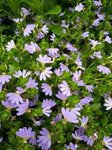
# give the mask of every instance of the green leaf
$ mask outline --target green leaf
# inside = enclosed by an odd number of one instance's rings
[[[96,104],[93,104],[89,107],[94,111],[99,110],[101,106],[101,104],[99,103],[94,103]]]
[[[59,14],[61,12],[61,8],[58,4],[57,6],[46,13],[47,15],[52,14]]]
[[[48,26],[50,30],[54,33],[59,36],[62,34],[63,34],[63,28],[57,25],[53,25],[55,24],[51,25]]]

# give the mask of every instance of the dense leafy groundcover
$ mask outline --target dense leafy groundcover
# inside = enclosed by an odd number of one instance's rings
[[[11,5],[9,0],[9,6],[13,8],[13,15],[3,16],[0,19],[1,28],[0,43],[0,150],[42,150],[101,150],[112,149],[112,89],[112,48],[111,46],[112,42],[111,38],[112,34],[112,17],[110,9],[111,3],[108,5],[105,0],[99,1],[93,0],[80,1],[82,0],[72,1],[68,1],[63,0],[58,6],[58,1],[54,3],[50,0],[47,6],[49,6],[49,10],[47,10],[46,1],[38,1],[32,0],[30,1],[24,1],[29,5],[22,7],[20,13],[16,12],[15,7],[17,3]],[[8,9],[4,10],[7,14]],[[15,16],[19,14],[19,18]],[[42,5],[38,2],[43,2]]]

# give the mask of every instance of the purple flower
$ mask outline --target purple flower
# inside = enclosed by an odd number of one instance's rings
[[[62,63],[60,63],[60,68],[62,72],[65,70],[68,72],[69,72],[69,68],[65,65]]]
[[[102,51],[97,51],[99,52],[94,52],[93,55],[94,56],[100,59],[102,59],[101,52]]]
[[[79,55],[81,54],[79,52],[78,55],[76,59],[76,64],[80,69],[84,70],[86,69],[82,67],[82,63],[81,59]]]
[[[32,31],[35,27],[37,25],[33,24],[28,24],[25,29],[23,35],[24,33],[25,38],[27,35],[28,37],[31,32],[32,34]]]
[[[77,123],[78,123],[77,117],[74,112],[69,110],[69,109],[68,107],[65,111],[65,108],[62,108],[61,110],[64,117],[64,119],[63,123],[66,124],[66,122]]]
[[[83,80],[81,80],[77,82],[78,84],[78,86],[85,86],[85,82],[84,84]]]
[[[111,73],[110,69],[104,66],[101,65],[97,66],[97,67],[100,73],[101,71],[103,74],[107,74]]]
[[[8,84],[9,80],[9,79],[13,78],[9,75],[2,74],[4,75],[0,75],[0,84],[4,85],[6,81]]]
[[[46,95],[52,96],[52,84],[51,86],[46,83],[42,83],[42,87],[41,85],[42,90],[45,94]]]
[[[47,100],[43,100],[42,105],[43,110],[43,114],[44,114],[49,117],[51,112],[52,112],[51,107],[55,106],[56,104],[54,100],[53,102],[50,98],[50,100],[46,99]]]
[[[24,89],[20,87],[16,87],[17,91],[15,92],[18,94],[24,93],[26,89]]]
[[[49,54],[53,55],[58,54],[56,53],[60,50],[57,48],[49,48],[46,50],[50,53]]]
[[[42,50],[40,48],[36,43],[31,42],[30,41],[31,45],[27,44],[25,44],[25,48],[28,52],[32,54],[37,51],[38,51]]]
[[[29,143],[33,145],[34,146],[38,145],[37,144],[37,141],[35,137],[30,137],[29,139]]]
[[[109,94],[105,93],[104,94],[104,98],[107,98]]]
[[[21,94],[15,93],[8,93],[7,95],[6,93],[7,101],[11,101],[12,104],[14,104],[18,105],[19,103],[23,103],[23,100],[21,96],[19,95]]]
[[[80,112],[81,108],[76,106],[76,107],[72,109],[72,111],[75,115],[79,115],[80,116],[79,110]]]
[[[67,150],[71,149],[72,150],[77,150],[78,145],[76,143],[75,145],[71,142],[70,141],[69,145],[65,145],[65,148],[67,148]]]
[[[103,139],[103,140],[102,144],[106,146],[109,150],[112,150],[112,138],[109,138],[109,136],[105,136]]]
[[[84,37],[84,38],[89,36],[89,32],[85,32],[82,34],[80,35]]]
[[[38,34],[37,39],[41,39],[45,37],[45,34],[40,31]]]
[[[104,101],[107,102],[103,105],[107,107],[106,110],[110,110],[112,107],[112,98],[108,97],[109,98]]]
[[[28,129],[25,127],[22,128],[24,129],[20,128],[19,131],[16,132],[16,135],[22,137],[23,138],[23,142],[26,143],[27,143],[27,140],[35,135],[35,132],[31,130],[33,129],[30,127]]]
[[[55,119],[54,117],[53,120],[55,123],[56,125],[56,122],[62,119],[62,116],[61,115],[57,115]]]
[[[65,101],[67,100],[68,96],[63,94],[63,93],[58,91],[58,95],[57,93],[56,96],[57,98],[62,100]]]
[[[0,81],[0,93],[2,91],[3,85]]]
[[[66,46],[68,50],[75,52],[77,52],[77,48],[73,47],[68,41],[66,45]]]
[[[42,128],[42,131],[38,132],[42,135],[41,136],[37,136],[38,140],[37,138],[37,143],[39,143],[38,146],[39,147],[43,148],[41,149],[44,150],[49,150],[51,145],[51,135],[49,131],[45,128]]]
[[[16,18],[12,19],[14,22],[19,23],[17,22],[21,22],[25,19],[22,18],[18,19],[20,18]]]
[[[74,74],[73,72],[73,81],[75,82],[79,81],[79,79],[81,75],[81,70],[77,71],[76,70]]]
[[[93,4],[94,2],[94,5],[98,6],[102,6],[102,3],[98,1],[94,0]]]
[[[104,20],[105,16],[105,14],[101,15],[102,14],[97,14],[97,15],[99,19],[100,20]]]
[[[85,138],[83,140],[88,143],[86,144],[92,146],[94,142],[94,139],[91,137],[87,137],[86,135],[82,138]]]
[[[109,31],[104,31],[104,35],[108,35],[109,33]]]
[[[28,111],[29,101],[27,98],[25,103],[24,101],[22,104],[18,104],[17,107],[19,108],[15,109],[19,112],[15,115],[20,116],[26,112]]]
[[[89,96],[86,97],[80,100],[80,104],[83,105],[87,104],[88,106],[90,102],[93,101],[93,100],[94,99]]]
[[[81,4],[83,3],[78,3],[80,4],[76,6],[75,9],[75,10],[79,12],[83,10],[84,5]]]
[[[70,11],[74,12],[74,8],[70,7],[69,6],[69,11]]]
[[[13,104],[9,101],[8,100],[4,101],[2,100],[1,102],[3,106],[7,108],[9,110],[13,108],[16,108],[18,106],[15,104]]]
[[[48,33],[48,29],[46,25],[45,24],[42,28],[42,30],[46,35]]]
[[[92,93],[93,92],[93,88],[95,88],[91,85],[87,85],[85,86],[88,91]]]
[[[0,144],[3,140],[3,137],[0,137]]]
[[[62,72],[60,68],[56,69],[54,71],[57,76],[61,76],[62,74]]]
[[[40,80],[42,80],[42,78],[45,82],[46,78],[46,77],[50,78],[52,73],[54,72],[51,71],[52,67],[47,67],[41,72],[40,76]]]
[[[100,22],[100,21],[101,20],[97,19],[93,22],[93,26],[98,27]]]
[[[36,95],[29,103],[30,108],[31,107],[35,105],[35,104],[38,99],[38,95]]]
[[[111,38],[108,36],[106,36],[105,41],[109,43],[110,45],[112,43]]]
[[[58,85],[58,86],[63,94],[67,96],[70,96],[71,94],[70,89],[66,81],[64,80],[63,79],[62,84]]]
[[[50,40],[53,41],[54,41],[55,37],[56,37],[54,33],[50,36]]]
[[[6,50],[9,51],[16,46],[15,45],[15,44],[13,40],[12,39],[9,43],[8,41],[8,45],[6,45]]]
[[[61,27],[66,28],[70,27],[69,26],[69,22],[67,25],[65,21],[66,20],[62,20],[62,22]]]
[[[20,76],[24,76],[22,77],[25,78],[31,74],[31,71],[28,71],[27,74],[25,69],[24,68],[23,73],[21,70],[17,71],[15,71],[15,74],[13,74],[14,77],[19,78]]]
[[[22,8],[22,12],[24,16],[30,15],[30,13],[26,8],[22,7],[21,10]]]
[[[81,128],[79,128],[79,129],[75,131],[75,135],[74,133],[72,133],[72,137],[78,141],[84,140],[83,139],[84,134],[83,136],[84,130]]]
[[[81,128],[82,126],[85,130],[87,126],[86,125],[88,121],[89,117],[88,116],[86,117],[82,116],[84,117],[78,119],[81,121]]]
[[[32,79],[32,77],[30,77],[28,82],[25,84],[27,88],[34,88],[38,89],[37,84],[38,86],[38,84],[35,79]]]
[[[37,58],[38,61],[45,64],[48,63],[52,63],[51,58],[46,55],[42,56],[43,55],[39,54],[39,58]]]

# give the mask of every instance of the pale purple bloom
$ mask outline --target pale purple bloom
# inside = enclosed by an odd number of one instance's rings
[[[50,53],[49,54],[53,55],[58,54],[56,53],[60,50],[57,48],[49,48],[46,50]]]
[[[43,100],[42,105],[43,110],[43,114],[44,114],[49,117],[51,112],[52,112],[51,107],[54,107],[56,104],[54,100],[53,102],[50,98],[50,100],[46,99],[47,100]]]
[[[67,72],[69,72],[69,68],[65,65],[62,63],[60,63],[60,68],[62,73],[65,69]]]
[[[38,61],[45,64],[48,63],[52,63],[51,58],[46,55],[42,56],[43,55],[39,54],[39,58],[37,58]]]
[[[41,136],[37,136],[38,140],[37,138],[37,143],[39,143],[38,146],[39,147],[43,148],[41,149],[44,150],[49,150],[51,145],[51,138],[50,133],[46,128],[42,128],[42,131],[38,132],[42,135]]]
[[[91,85],[87,85],[85,86],[88,91],[92,93],[93,92],[93,88],[95,88]]]
[[[55,58],[57,58],[61,55],[58,53],[50,54],[49,52],[48,56]]]
[[[16,18],[12,19],[14,22],[19,23],[17,22],[21,22],[25,19],[21,18]]]
[[[42,78],[45,82],[46,78],[46,77],[50,78],[52,73],[54,72],[51,71],[52,67],[47,67],[41,72],[40,76],[40,80],[42,80]]]
[[[75,145],[71,142],[70,141],[69,145],[65,145],[65,148],[67,148],[67,150],[71,149],[72,150],[77,150],[78,145],[76,143]]]
[[[2,74],[4,75],[0,75],[0,84],[4,85],[6,81],[8,84],[9,81],[12,77],[9,75]]]
[[[21,94],[15,93],[8,93],[7,95],[6,93],[7,101],[9,101],[13,104],[19,105],[17,104],[22,103],[23,103],[23,100],[21,96],[19,95]]]
[[[83,10],[84,5],[81,4],[83,3],[78,3],[80,4],[76,5],[75,10],[79,12]]]
[[[38,86],[38,84],[35,79],[32,79],[32,77],[30,77],[28,82],[25,84],[27,88],[34,88],[38,89],[37,84]]]
[[[62,116],[61,115],[57,115],[55,119],[54,117],[53,120],[55,123],[56,125],[56,122],[62,119]]]
[[[33,126],[36,127],[37,126],[41,126],[44,121],[43,117],[42,119],[39,119],[39,116],[38,118],[39,120],[35,122],[34,122]]]
[[[42,31],[46,34],[48,33],[48,30],[47,25],[45,25],[42,27]]]
[[[29,103],[30,108],[31,107],[35,105],[35,104],[38,99],[38,95],[36,95]]]
[[[29,105],[29,100],[27,98],[25,103],[24,101],[22,104],[18,104],[17,107],[19,108],[15,109],[19,112],[15,115],[19,116],[23,115],[28,109]]]
[[[24,14],[25,16],[30,15],[30,12],[25,8],[24,7],[20,8],[22,9],[23,16]]]
[[[86,97],[80,100],[80,104],[83,105],[87,104],[88,106],[90,102],[93,101],[93,98],[89,96]]]
[[[81,80],[77,82],[78,84],[78,86],[85,86],[85,82],[84,84],[83,80]]]
[[[69,122],[74,123],[78,123],[77,117],[74,113],[74,112],[69,110],[69,108],[64,109],[66,108],[62,108],[61,110],[64,117],[64,123]]]
[[[17,91],[15,92],[19,94],[26,92],[24,91],[27,90],[20,87],[16,87]]]
[[[81,70],[77,71],[77,69],[74,74],[73,72],[73,81],[75,82],[79,81],[80,75],[81,77]]]
[[[28,52],[32,54],[37,51],[40,51],[40,48],[36,43],[30,42],[31,45],[27,44],[25,44],[25,48]]]
[[[66,45],[66,46],[68,50],[75,52],[77,52],[77,48],[73,47],[72,44],[71,45],[68,41]]]
[[[30,137],[28,140],[30,141],[28,142],[34,146],[38,145],[37,144],[37,141],[35,137]]]
[[[103,105],[107,107],[106,110],[110,110],[112,107],[112,98],[108,97],[109,98],[104,101],[107,102]]]
[[[100,59],[102,59],[101,52],[102,51],[97,51],[99,52],[94,52],[93,55],[94,56]]]
[[[86,69],[82,67],[82,63],[81,59],[79,55],[81,54],[79,52],[78,55],[76,59],[76,64],[80,69],[84,70]]]
[[[109,150],[112,150],[112,138],[111,138],[108,136],[104,136],[103,141],[103,143],[102,144],[106,146]]]
[[[100,20],[104,20],[105,16],[105,14],[101,15],[102,14],[97,14],[97,15],[99,19]]]
[[[94,2],[94,5],[98,6],[102,6],[102,3],[99,1],[94,0],[93,4]]]
[[[81,108],[76,106],[76,107],[72,109],[72,111],[75,115],[80,116],[79,110],[80,112]]]
[[[27,74],[25,69],[24,68],[23,73],[21,70],[17,71],[15,71],[15,74],[13,74],[14,77],[19,78],[20,76],[24,76],[22,77],[25,78],[31,74],[31,71],[28,71]]]
[[[70,27],[69,26],[69,21],[67,25],[65,21],[66,20],[62,20],[62,22],[61,27],[66,28]]]
[[[66,81],[64,79],[60,85],[58,85],[58,86],[63,94],[69,96],[71,95],[70,89]]]
[[[60,68],[56,69],[54,71],[57,76],[61,76],[62,74],[62,72]]]
[[[83,139],[83,135],[84,137],[83,132],[84,134],[84,128],[83,130],[80,126],[79,129],[75,131],[75,135],[74,133],[72,133],[72,137],[77,140],[82,141]]]
[[[28,129],[25,127],[22,128],[24,129],[20,128],[19,131],[16,132],[16,135],[22,137],[23,138],[23,142],[26,143],[27,143],[27,140],[35,135],[35,132],[31,130],[33,129],[30,127]]]
[[[104,35],[108,35],[109,33],[109,31],[104,31]]]
[[[110,45],[112,43],[111,38],[108,36],[106,36],[105,41],[109,43]]]
[[[63,29],[63,33],[65,34],[66,33],[66,29]]]
[[[2,105],[8,109],[9,110],[13,108],[16,108],[18,106],[16,104],[12,104],[11,102],[6,99],[6,101],[1,100],[3,101],[1,101]]]
[[[96,47],[96,45],[101,44],[102,43],[94,40],[89,39],[91,42],[92,47],[90,48],[92,49]]]
[[[100,22],[100,21],[101,20],[97,19],[93,22],[93,26],[98,27]]]
[[[0,81],[0,91],[2,91],[3,85]]]
[[[0,137],[0,144],[3,140],[3,137]]]
[[[35,75],[38,76],[40,75],[40,71],[35,71]]]
[[[80,35],[84,37],[84,38],[89,36],[89,32],[85,32],[82,34]]]
[[[28,24],[25,29],[23,35],[24,33],[25,38],[27,35],[28,37],[31,32],[32,34],[32,31],[35,27],[37,25],[33,24]]]
[[[15,44],[13,40],[12,40],[9,42],[8,43],[6,46],[6,50],[9,51],[16,46],[15,45]]]
[[[51,86],[46,83],[42,83],[41,89],[42,87],[42,92],[46,93],[44,94],[47,95],[52,96],[52,86]]]
[[[68,96],[63,94],[63,93],[58,91],[58,95],[57,93],[56,96],[57,98],[62,100],[65,101],[67,100]]]
[[[45,37],[45,34],[40,31],[38,34],[37,39],[41,39]]]
[[[86,144],[92,146],[94,142],[94,141],[92,137],[88,137],[85,135],[83,140],[88,143]]]
[[[103,74],[107,74],[111,73],[110,69],[104,66],[101,65],[97,66],[97,67],[100,73],[101,71]]]
[[[86,125],[88,121],[89,117],[88,116],[86,117],[82,116],[84,117],[78,119],[81,121],[81,128],[82,126],[85,130],[86,129]]]
[[[69,11],[70,11],[74,12],[74,8],[70,7],[69,6]]]
[[[107,98],[109,94],[105,93],[104,94],[104,98]]]
[[[54,33],[50,36],[50,40],[53,41],[54,41],[55,37],[56,37]]]

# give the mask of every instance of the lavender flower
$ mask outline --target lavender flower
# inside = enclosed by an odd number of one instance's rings
[[[98,1],[94,0],[93,4],[94,2],[94,5],[98,6],[102,6],[102,3]]]
[[[86,144],[92,146],[94,142],[94,139],[92,137],[88,137],[85,135],[83,140],[88,143]]]
[[[8,100],[4,101],[2,100],[1,102],[3,106],[7,108],[9,110],[13,108],[16,108],[18,106],[15,104],[13,104],[9,101]]]
[[[88,91],[92,93],[93,92],[93,88],[95,88],[91,85],[87,85],[85,86]]]
[[[81,128],[79,128],[79,129],[75,131],[75,135],[74,133],[72,133],[72,137],[78,141],[82,141],[84,136],[84,134],[83,136],[84,130]]]
[[[110,150],[112,150],[112,138],[109,138],[109,136],[104,136],[102,143],[104,145]]]
[[[74,74],[73,72],[73,81],[75,82],[79,81],[79,79],[81,75],[81,70],[77,71],[76,70]]]
[[[77,82],[78,84],[78,86],[85,86],[85,82],[84,84],[83,80],[81,80]]]
[[[81,4],[83,3],[78,3],[80,4],[76,6],[75,9],[75,10],[79,12],[83,10],[84,5]]]
[[[110,110],[112,107],[112,98],[108,97],[109,98],[104,101],[107,102],[103,105],[107,107],[106,110]]]
[[[69,145],[65,145],[65,148],[67,148],[67,150],[71,149],[72,150],[77,150],[78,145],[76,143],[75,145],[71,142],[70,141]]]
[[[15,74],[13,74],[14,77],[19,78],[20,76],[24,76],[22,77],[25,78],[31,74],[31,71],[28,71],[27,74],[25,69],[24,68],[23,73],[21,70],[17,71],[15,71]]]
[[[85,130],[87,128],[86,124],[87,124],[89,117],[88,116],[86,117],[82,116],[84,117],[78,119],[81,121],[81,128],[82,126]]]
[[[101,65],[97,66],[97,67],[100,73],[101,71],[103,74],[107,74],[111,73],[110,69],[104,66]]]
[[[102,51],[97,51],[99,52],[94,52],[93,55],[94,56],[100,59],[102,59],[101,52]]]
[[[54,41],[54,40],[56,36],[54,33],[50,36],[50,40],[53,41]]]
[[[97,19],[93,22],[93,26],[98,27],[100,22],[100,21],[101,20]]]
[[[26,8],[22,7],[21,10],[22,8],[22,12],[24,16],[30,15],[30,13]]]
[[[0,74],[0,84],[4,85],[6,81],[8,84],[9,80],[9,79],[13,78],[9,75],[2,74],[1,76]]]
[[[36,95],[29,103],[30,108],[31,107],[35,105],[35,104],[38,99],[38,95]]]
[[[28,82],[25,84],[28,90],[30,88],[34,88],[38,89],[37,84],[38,86],[38,84],[35,79],[32,79],[32,77],[30,77]]]
[[[54,71],[57,76],[61,76],[62,74],[62,72],[60,68],[56,69]]]
[[[56,53],[60,50],[57,48],[49,48],[46,50],[50,53],[49,54],[53,55],[58,54]]]
[[[109,43],[110,45],[112,43],[111,38],[108,36],[106,36],[105,41]]]
[[[58,85],[58,86],[64,95],[70,96],[71,94],[70,89],[66,81],[64,80],[63,79],[62,84]]]
[[[39,54],[39,58],[37,58],[38,61],[45,64],[48,63],[52,63],[51,58],[46,55],[42,56],[43,55]]]
[[[37,136],[38,140],[37,138],[37,143],[39,143],[38,146],[39,147],[43,148],[41,149],[44,150],[49,150],[51,145],[51,135],[49,131],[45,128],[42,128],[42,131],[38,132],[42,135],[41,136]]]
[[[23,138],[23,142],[26,143],[27,143],[27,140],[32,137],[34,136],[35,132],[31,130],[33,129],[30,127],[28,129],[25,127],[22,128],[24,129],[20,128],[19,131],[16,132],[16,135],[22,137]]]
[[[99,42],[94,40],[88,39],[91,41],[91,45],[92,45],[91,49],[93,49],[97,46],[95,45],[102,44]]]
[[[56,125],[56,122],[62,119],[62,116],[61,115],[57,115],[55,119],[54,117],[53,120],[55,123]]]
[[[45,34],[40,31],[38,34],[37,39],[41,39],[45,37]]]
[[[34,146],[38,145],[37,144],[37,141],[35,137],[30,137],[29,139],[29,143],[33,145]]]
[[[62,63],[60,63],[60,68],[62,73],[65,69],[67,72],[69,72],[69,68],[65,65]]]
[[[22,115],[26,112],[28,111],[29,101],[27,98],[25,103],[24,101],[22,104],[18,104],[17,107],[19,108],[15,109],[18,111],[17,116],[21,116]]]
[[[40,80],[42,80],[42,78],[45,82],[46,78],[46,77],[50,78],[52,73],[54,72],[51,71],[52,67],[46,67],[42,72],[40,75]]]
[[[77,48],[73,47],[68,41],[66,45],[66,46],[68,50],[75,52],[77,52]]]
[[[83,36],[85,38],[89,36],[89,32],[85,32],[82,34],[80,35]]]
[[[56,94],[56,96],[59,100],[60,99],[65,103],[68,97],[68,96],[63,94],[62,92],[58,92],[58,94]]]
[[[37,25],[33,24],[28,24],[25,29],[23,35],[24,33],[25,38],[27,35],[28,37],[31,32],[32,34],[32,31],[35,27]]]
[[[0,144],[3,140],[3,137],[0,137]]]
[[[0,93],[2,91],[3,85],[0,81]]]
[[[48,29],[46,25],[45,24],[42,28],[42,30],[46,35],[48,33]]]
[[[80,69],[84,70],[86,69],[82,67],[82,63],[81,59],[79,55],[81,54],[79,52],[78,55],[76,59],[76,64]]]
[[[93,100],[94,99],[89,96],[86,97],[80,100],[80,104],[83,105],[87,104],[88,106],[90,102],[93,101]]]
[[[99,19],[100,20],[104,20],[105,16],[105,14],[101,15],[102,14],[97,14],[97,15]]]
[[[15,45],[15,44],[13,40],[12,39],[9,43],[8,41],[8,45],[6,45],[6,50],[9,51],[16,46]]]
[[[19,95],[21,94],[15,93],[8,93],[7,95],[6,93],[7,101],[9,101],[13,104],[19,105],[17,104],[22,103],[23,103],[23,100],[21,96]]]
[[[35,43],[31,42],[30,41],[31,45],[27,44],[25,44],[25,48],[28,52],[32,54],[37,51],[40,51],[40,47]]]
[[[17,91],[15,92],[18,94],[24,93],[26,89],[24,89],[20,87],[16,87]]]
[[[105,93],[104,94],[104,98],[107,98],[109,94]]]
[[[68,107],[65,111],[65,108],[62,108],[61,110],[64,117],[64,119],[63,123],[66,124],[66,122],[77,123],[78,123],[77,117],[74,113],[74,112],[69,110],[69,109]]]
[[[42,87],[41,85],[42,90],[45,94],[46,95],[52,96],[52,84],[51,86],[46,83],[42,83]]]

